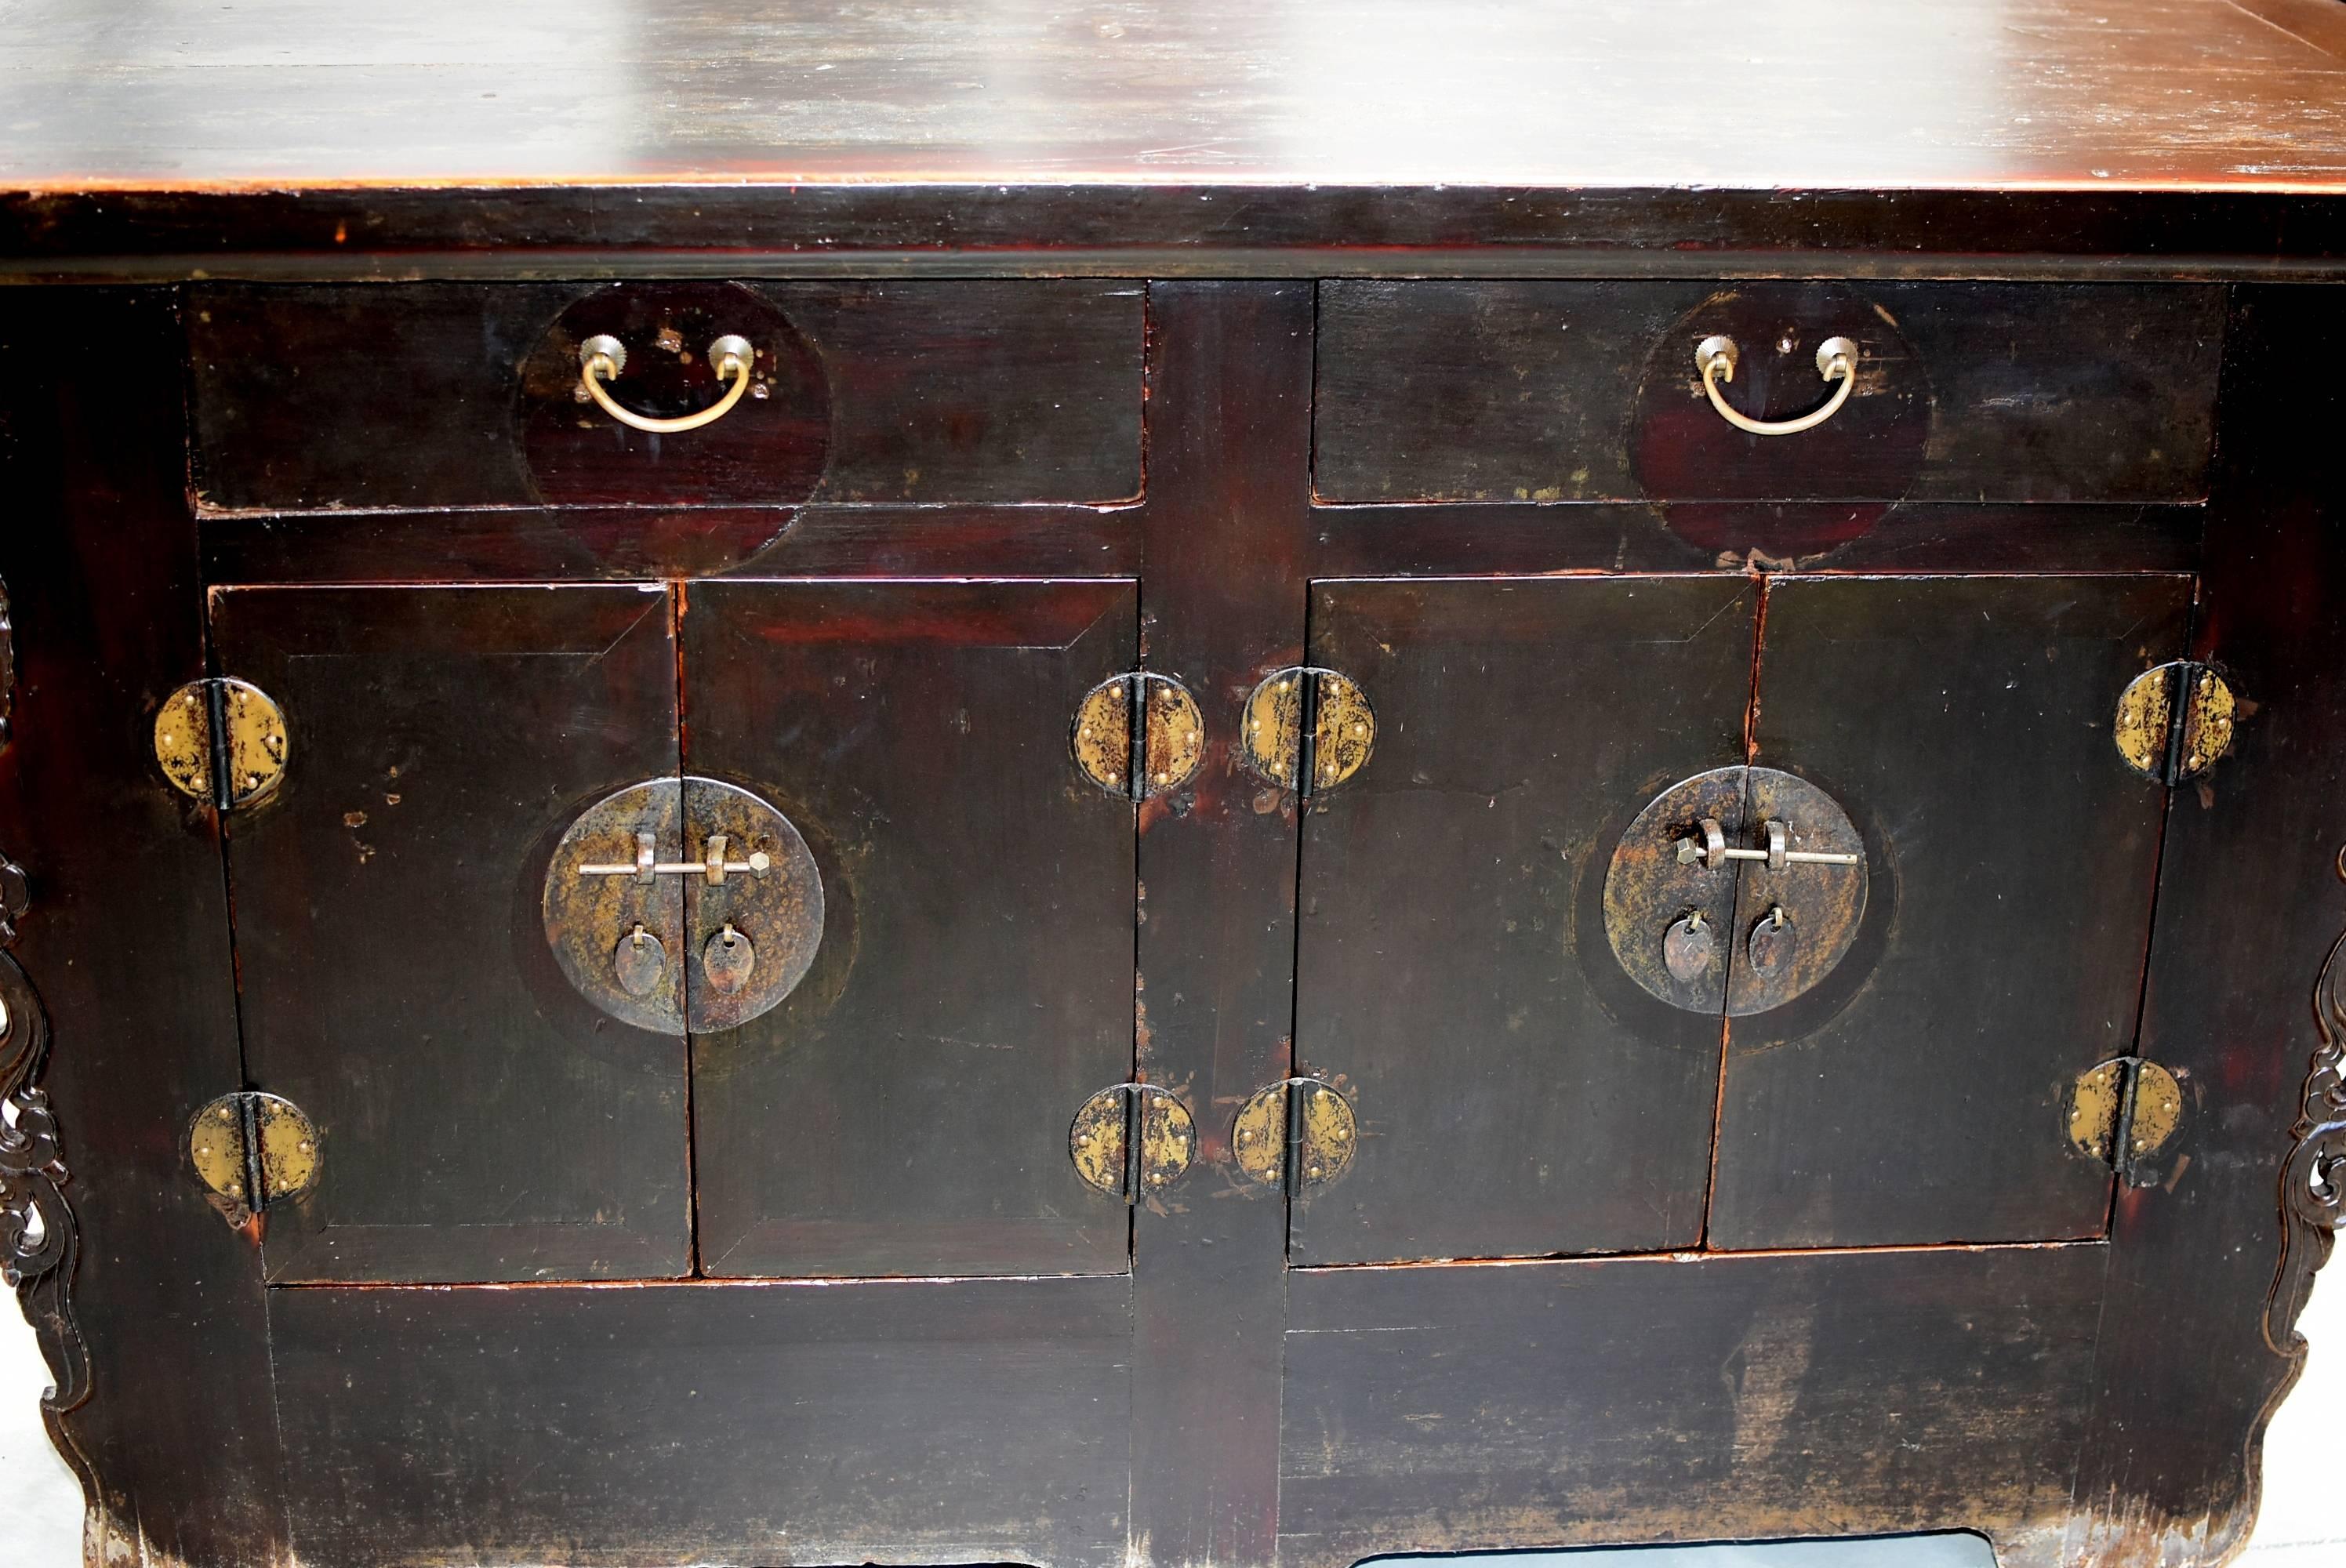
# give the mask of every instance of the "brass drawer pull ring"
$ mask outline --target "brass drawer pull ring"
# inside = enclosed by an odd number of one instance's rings
[[[603,385],[621,373],[627,359],[624,346],[616,337],[598,333],[580,344],[581,389],[611,417],[635,429],[655,433],[686,433],[712,423],[731,411],[750,387],[754,351],[746,339],[729,334],[717,338],[708,348],[709,360],[719,382],[731,382],[730,388],[718,402],[694,414],[670,418],[657,418],[636,413],[616,402]]]
[[[1840,382],[1827,402],[1807,414],[1781,422],[1755,421],[1728,404],[1717,382],[1732,380],[1740,351],[1732,338],[1716,334],[1703,340],[1696,349],[1696,360],[1708,400],[1721,417],[1739,429],[1761,437],[1799,433],[1821,425],[1838,412],[1852,392],[1859,351],[1855,342],[1844,337],[1831,337],[1820,345],[1816,357],[1817,367],[1825,382]]]

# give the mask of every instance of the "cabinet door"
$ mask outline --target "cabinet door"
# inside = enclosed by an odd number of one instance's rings
[[[1602,902],[1613,850],[1645,804],[1681,779],[1743,762],[1757,596],[1743,579],[1714,577],[1334,581],[1317,585],[1310,606],[1312,660],[1356,681],[1375,712],[1374,753],[1358,773],[1307,809],[1301,842],[1297,1068],[1331,1080],[1352,1100],[1361,1142],[1346,1175],[1296,1203],[1290,1257],[1306,1264],[1655,1250],[1695,1246],[1701,1238],[1722,1029],[1719,1005],[1671,1005],[1632,983],[1608,940]]]
[[[683,619],[688,772],[727,779],[771,801],[809,840],[824,885],[824,931],[811,970],[780,1005],[747,1023],[693,1035],[695,1147],[702,1268],[719,1276],[1015,1275],[1118,1272],[1129,1266],[1128,1210],[1082,1184],[1069,1157],[1069,1122],[1089,1094],[1128,1078],[1134,1063],[1135,824],[1131,804],[1092,785],[1071,762],[1068,728],[1087,690],[1132,667],[1137,653],[1137,593],[1129,581],[946,583],[729,580],[691,585]]]
[[[1753,760],[1797,774],[1837,799],[1863,834],[1872,865],[1864,927],[1831,976],[1785,1006],[1737,1018],[1729,1040],[1710,1237],[1713,1247],[1743,1248],[2060,1239],[2098,1237],[2107,1226],[2110,1171],[2073,1151],[2065,1132],[2068,1091],[2080,1072],[2133,1048],[2167,790],[2123,764],[2111,732],[2119,694],[2143,667],[2182,654],[2192,590],[2181,576],[1777,579],[1769,588]],[[1793,866],[1776,884],[1789,889],[1835,872]],[[1755,919],[1749,871],[1739,933]]]
[[[546,944],[538,904],[553,845],[579,810],[616,788],[676,770],[676,670],[668,594],[653,586],[228,589],[214,596],[214,635],[221,668],[260,687],[282,707],[291,743],[286,775],[271,797],[227,818],[227,851],[249,1075],[257,1087],[294,1100],[323,1135],[321,1178],[312,1194],[270,1215],[265,1259],[272,1281],[492,1281],[679,1276],[690,1266],[682,1034],[638,1030],[594,1010],[563,980]]]

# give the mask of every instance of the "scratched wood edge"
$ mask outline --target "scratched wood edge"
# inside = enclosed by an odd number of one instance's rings
[[[617,252],[564,247],[493,251],[439,249],[325,253],[308,249],[26,259],[0,252],[0,287],[142,285],[195,282],[385,283],[440,281],[961,280],[964,279],[1288,280],[1335,278],[1783,280],[2319,282],[2346,279],[2346,255],[2233,254],[2212,249],[2151,256],[2036,250],[1962,253],[1916,247],[1893,254],[1736,247],[1708,250],[1621,249],[1595,244],[1352,249],[1334,242],[1283,248],[1153,245],[1125,249],[1007,247],[992,251],[915,250],[643,249]]]
[[[1168,281],[1195,280],[1414,279],[1785,280],[2319,282],[2346,279],[2346,254],[2289,255],[2278,243],[2252,255],[2206,249],[2144,257],[2035,249],[1962,253],[1912,246],[1891,254],[1743,247],[1678,251],[1565,244],[1351,249],[1340,240],[1282,248],[1153,245],[1122,249],[1037,249],[1015,243],[987,251],[709,249],[611,252],[553,246],[491,252],[446,249],[322,253],[310,249],[29,259],[0,254],[0,288],[231,282],[278,283],[388,283],[433,281],[980,280],[1086,278]]]
[[[1015,276],[1255,277],[1361,275],[1999,276],[2013,269],[2070,276],[2346,276],[2346,187],[2317,182],[2267,187],[2140,184],[1906,187],[1895,189],[1367,186],[918,183],[799,185],[676,182],[605,185],[325,185],[269,189],[0,190],[0,282],[560,277]]]

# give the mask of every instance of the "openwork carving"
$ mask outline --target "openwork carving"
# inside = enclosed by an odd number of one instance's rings
[[[9,952],[0,951],[0,1279],[16,1289],[23,1310],[36,1332],[56,1384],[44,1403],[51,1420],[80,1405],[89,1393],[89,1359],[71,1315],[70,1287],[77,1259],[78,1228],[62,1190],[69,1180],[49,1099],[37,1084],[48,1050],[48,1029],[44,1009],[23,968]],[[26,874],[15,864],[0,861],[0,949],[13,944],[26,904]]]
[[[2274,1349],[2289,1355],[2297,1349],[2296,1323],[2311,1293],[2315,1275],[2330,1257],[2338,1227],[2346,1220],[2346,936],[2341,936],[2324,963],[2314,992],[2314,1014],[2321,1044],[2312,1057],[2298,1120],[2291,1131],[2295,1145],[2284,1168],[2280,1196],[2284,1227],[2283,1251],[2268,1309],[2267,1336]]]

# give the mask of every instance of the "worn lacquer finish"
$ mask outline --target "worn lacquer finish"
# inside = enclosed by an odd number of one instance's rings
[[[751,1563],[1334,1568],[1382,1553],[1945,1529],[1985,1531],[2011,1568],[2208,1568],[2253,1518],[2256,1445],[2336,1218],[2341,759],[2335,378],[2346,240],[2346,11],[2324,0],[1580,5],[820,7],[729,1],[326,13],[24,0],[0,29],[0,438],[5,603],[0,1227],[58,1371],[52,1428],[90,1489],[93,1557],[147,1568]],[[557,901],[565,832],[630,786],[676,797],[641,822],[678,868]],[[155,745],[172,692],[223,679],[268,694],[282,750]],[[586,338],[622,342],[621,403],[673,417],[722,396],[709,342],[745,338],[751,383],[714,424],[651,433],[612,421],[577,380]],[[1817,405],[1819,342],[1853,345],[1849,400],[1811,431],[1755,436],[1718,417],[1694,347],[1736,341],[1732,407],[1779,421]],[[786,819],[819,885],[780,941],[755,893],[756,800]],[[291,1173],[199,1144],[205,1105],[298,1107]],[[2137,680],[2178,665],[2229,693],[2221,725],[2159,719]],[[648,1008],[633,1025],[567,980],[548,939]]]
[[[2128,194],[2213,191],[2181,253],[2338,255],[2336,223],[2313,199],[2346,184],[2340,29],[2326,0],[2262,0],[2262,16],[2222,0],[2157,0],[2115,14],[2070,0],[1934,0],[1889,10],[1858,0],[1812,0],[1756,11],[1690,0],[1556,8],[1518,0],[1337,7],[1309,0],[1048,13],[968,4],[854,11],[732,0],[713,6],[431,5],[291,26],[271,12],[42,4],[17,7],[0,56],[0,92],[17,116],[1,172],[0,251],[51,260],[108,250],[195,255],[252,243],[316,251],[443,250],[527,244],[909,250],[1041,240],[1055,247],[1466,246],[1504,239],[1596,246],[1902,247],[2094,253],[2145,234]],[[463,213],[364,189],[481,188]]]
[[[271,802],[230,815],[227,830],[247,1067],[256,1085],[302,1105],[334,1151],[314,1191],[272,1217],[266,1244],[272,1279],[425,1281],[667,1277],[688,1268],[683,1030],[611,1025],[558,972],[540,912],[548,860],[570,822],[617,787],[674,769],[676,680],[668,595],[637,585],[560,588],[249,589],[217,596],[212,626],[219,659],[274,691],[306,743]]]

